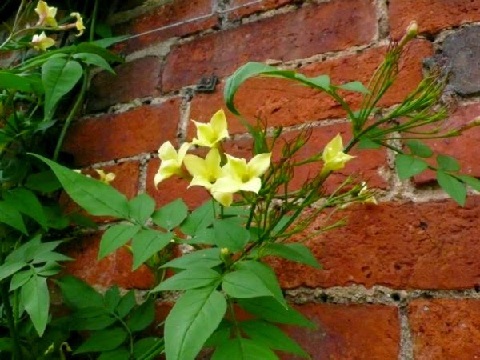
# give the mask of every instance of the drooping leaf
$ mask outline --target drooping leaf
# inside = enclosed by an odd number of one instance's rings
[[[155,303],[153,297],[149,297],[146,301],[135,309],[130,315],[126,323],[131,332],[134,332],[143,330],[153,322],[155,317]]]
[[[8,203],[18,211],[30,217],[39,223],[43,228],[47,227],[47,220],[42,206],[40,202],[34,193],[24,188],[16,188],[4,193],[4,200]]]
[[[474,177],[466,175],[456,175],[457,179],[458,178],[466,184],[473,188],[474,190],[479,191],[480,191],[480,180]]]
[[[79,279],[72,276],[66,276],[56,281],[57,282],[62,292],[62,296],[64,301],[71,307],[76,309],[80,309],[90,307],[97,307],[102,308],[104,303],[103,298],[97,291],[87,284]]]
[[[105,293],[104,297],[104,301],[105,305],[109,312],[113,313],[116,308],[118,305],[121,299],[121,297],[119,289],[117,285],[110,287]]]
[[[39,155],[33,155],[47,164],[55,174],[69,196],[79,205],[92,215],[99,216],[112,216],[120,218],[127,218],[129,214],[128,200],[125,196],[112,187],[102,182],[77,173],[50,160]]]
[[[154,212],[152,216],[152,220],[155,224],[164,228],[167,230],[171,230],[180,225],[184,221],[188,214],[188,209],[186,205],[182,199],[177,199],[160,208]]]
[[[397,173],[400,179],[403,180],[407,179],[422,172],[428,168],[428,164],[424,160],[408,155],[402,154],[398,154],[395,160],[395,164]]]
[[[216,290],[216,286],[214,287],[191,290],[187,291],[177,302],[167,317],[165,324],[165,345],[166,357],[170,360],[194,360],[197,355],[206,341],[218,326],[224,316],[227,307],[226,300],[222,294]]]
[[[29,315],[36,330],[39,336],[42,336],[46,328],[48,317],[50,301],[49,292],[47,287],[46,278],[34,275],[21,288],[21,298],[22,304],[25,310]]]
[[[422,142],[418,140],[407,140],[406,143],[407,146],[410,150],[412,154],[423,158],[428,158],[432,156],[433,152],[431,148]]]
[[[28,177],[25,184],[26,187],[32,190],[46,193],[50,193],[57,190],[61,189],[61,184],[56,177],[54,173],[50,170],[37,173],[33,174]]]
[[[298,243],[290,243],[286,244],[274,243],[266,244],[262,252],[263,256],[267,256],[271,255],[281,257],[286,259],[292,261],[305,264],[311,266],[315,268],[321,268],[317,260],[313,255],[308,247],[302,244]]]
[[[37,77],[30,75],[26,75],[14,74],[6,70],[0,70],[0,89],[16,90],[29,93],[33,92],[37,93],[41,93],[41,83]]]
[[[275,353],[263,344],[250,339],[240,338],[236,338],[227,341],[218,347],[210,360],[255,360],[259,359],[266,360],[277,360],[279,359]]]
[[[132,242],[133,264],[131,269],[135,270],[146,261],[151,257],[168,245],[173,237],[173,234],[169,232],[165,233],[149,229],[141,229],[138,233],[134,235]]]
[[[131,238],[141,230],[141,226],[137,225],[123,224],[119,224],[111,226],[107,229],[103,235],[99,246],[98,259],[102,259],[104,257],[108,255],[127,243]]]
[[[267,286],[256,274],[246,270],[237,270],[226,274],[223,278],[222,285],[223,291],[231,297],[236,299],[261,297],[268,296],[274,296],[274,295]]]
[[[222,263],[220,255],[220,248],[210,248],[196,251],[182,256],[178,258],[172,260],[162,265],[162,269],[168,267],[179,269],[187,269],[191,267],[199,266],[212,268]]]
[[[239,224],[238,219],[233,217],[225,219],[217,220],[213,223],[214,233],[214,241],[217,246],[221,248],[228,248],[232,252],[239,251],[243,249],[250,239],[250,232],[243,225]]]
[[[111,329],[102,330],[96,331],[91,333],[91,335],[79,348],[74,351],[74,354],[79,354],[93,352],[101,352],[113,350],[120,346],[127,338],[128,335],[124,329],[120,328],[113,328]]]
[[[15,273],[12,277],[11,281],[10,282],[10,291],[13,291],[24,285],[27,281],[29,281],[31,277],[35,275],[35,273],[30,267],[29,269],[20,271]]]
[[[20,270],[25,266],[28,264],[25,264],[27,263],[15,261],[17,262],[7,262],[0,266],[0,281],[1,281],[10,276],[11,276]]]
[[[458,161],[454,158],[450,156],[444,155],[438,155],[437,158],[437,163],[440,169],[446,171],[451,171],[455,172],[460,170],[460,165]]]
[[[214,213],[214,208],[213,201],[207,201],[199,207],[194,210],[186,219],[182,224],[181,227],[182,232],[188,235],[194,236],[196,232],[205,228],[212,224],[215,218]]]
[[[162,282],[153,289],[152,292],[164,291],[169,290],[189,290],[207,286],[219,281],[221,276],[218,272],[207,267],[195,266],[197,267],[191,267],[186,270],[180,272]]]
[[[368,94],[370,92],[369,91],[361,82],[357,81],[352,81],[354,82],[350,82],[340,85],[339,88],[350,91],[357,92],[364,94]]]
[[[128,315],[131,310],[135,307],[136,303],[135,295],[133,290],[131,290],[125,294],[121,299],[116,309],[116,312],[120,318],[122,318]]]
[[[77,53],[79,54],[74,54],[72,57],[88,65],[92,65],[101,69],[106,70],[111,73],[114,74],[113,70],[107,61],[102,57],[96,54],[90,53]]]
[[[441,170],[437,170],[436,175],[437,173],[437,179],[438,183],[447,194],[452,197],[452,199],[456,201],[459,205],[464,206],[466,201],[466,185],[453,176]]]
[[[14,207],[10,204],[5,201],[0,201],[0,222],[10,226],[23,233],[27,235],[27,230],[24,223],[21,215],[19,211]]]
[[[55,107],[62,97],[69,93],[81,78],[83,73],[82,66],[76,61],[63,58],[51,58],[42,65],[42,81],[45,92],[44,116],[47,121],[52,118]]]
[[[129,201],[129,217],[137,222],[138,224],[143,225],[150,217],[154,211],[155,207],[155,202],[149,195],[145,194],[140,194],[134,198]]]

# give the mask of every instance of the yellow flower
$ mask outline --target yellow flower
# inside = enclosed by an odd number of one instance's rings
[[[184,143],[177,152],[171,143],[168,141],[161,145],[158,151],[159,157],[162,161],[158,171],[154,178],[155,187],[157,187],[159,183],[165,179],[170,177],[175,174],[181,174],[181,169],[184,157],[190,146],[190,143]]]
[[[222,176],[212,185],[211,192],[215,199],[225,206],[229,206],[233,200],[233,193],[240,191],[246,191],[258,193],[262,185],[260,177],[268,168],[270,164],[271,153],[266,153],[262,154],[258,154],[247,163],[245,159],[237,158],[227,155],[227,162],[222,169]]]
[[[204,160],[196,155],[188,154],[185,156],[184,163],[187,170],[193,177],[189,186],[202,186],[209,190],[214,182],[221,176],[222,172],[220,165],[221,158],[219,152],[216,148],[212,148],[206,156]]]
[[[56,27],[57,25],[55,18],[57,12],[57,8],[48,6],[48,4],[44,1],[40,0],[38,3],[36,9],[35,7],[35,12],[38,14],[39,18],[37,25],[40,26],[47,26]]]
[[[226,117],[223,110],[219,110],[211,118],[209,123],[203,123],[197,122],[192,120],[197,128],[197,137],[192,140],[192,144],[202,146],[211,147],[215,147],[222,139],[229,138],[227,127]]]
[[[81,16],[78,12],[74,12],[70,14],[71,17],[75,17],[76,19],[75,25],[76,29],[80,32],[76,35],[77,37],[81,36],[86,28],[83,23],[83,20]]]
[[[35,34],[32,39],[31,44],[34,49],[38,51],[46,51],[46,49],[54,45],[56,43],[53,39],[46,36],[45,32],[43,32],[39,35]]]
[[[324,163],[323,167],[322,172],[332,171],[342,169],[348,161],[354,158],[354,156],[348,155],[343,152],[343,143],[340,134],[337,134],[326,146],[322,154],[322,158]]]
[[[99,180],[104,183],[108,185],[109,184],[114,180],[116,175],[113,173],[105,173],[104,170],[99,169],[95,169],[95,170],[99,176]]]

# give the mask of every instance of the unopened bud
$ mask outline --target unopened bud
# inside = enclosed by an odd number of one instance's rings
[[[408,26],[406,30],[406,33],[408,37],[412,38],[416,36],[418,32],[418,25],[416,21],[412,21]]]
[[[221,251],[221,255],[225,255],[224,256],[229,254],[230,252],[228,248],[222,248]]]

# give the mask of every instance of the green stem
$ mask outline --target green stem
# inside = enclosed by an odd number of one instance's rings
[[[81,106],[83,102],[88,84],[88,75],[89,77],[88,71],[85,70],[83,75],[82,86],[79,94],[70,112],[67,117],[63,126],[58,140],[54,151],[53,160],[56,161],[58,160],[58,157],[63,144],[66,134],[71,122]]]
[[[94,6],[91,18],[91,23],[89,31],[89,40],[91,43],[94,39],[95,29],[95,25],[97,16],[98,8],[98,0],[95,0],[94,2]]]
[[[10,301],[9,294],[9,287],[7,282],[2,282],[0,290],[0,294],[4,309],[11,338],[13,342],[13,349],[12,360],[22,360],[20,344],[20,339],[17,332],[13,311]]]

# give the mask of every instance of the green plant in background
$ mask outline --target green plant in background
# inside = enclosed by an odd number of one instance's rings
[[[305,244],[290,241],[294,235],[303,233],[320,214],[326,214],[324,225],[318,232],[328,231],[342,225],[342,221],[333,222],[331,215],[351,203],[376,203],[373,193],[359,179],[349,178],[330,194],[323,190],[323,185],[330,175],[356,159],[348,153],[355,147],[361,149],[386,147],[396,153],[395,167],[401,179],[406,179],[428,169],[435,171],[440,186],[462,206],[466,200],[466,184],[480,191],[480,180],[461,174],[457,160],[444,155],[437,155],[437,166],[424,161],[434,153],[422,140],[432,138],[456,136],[475,123],[460,129],[440,131],[446,111],[438,105],[445,78],[440,74],[431,74],[399,105],[388,111],[378,110],[378,102],[396,79],[398,62],[405,45],[416,36],[416,25],[412,23],[402,41],[392,46],[367,87],[356,81],[334,86],[327,75],[310,78],[290,70],[282,70],[259,63],[248,63],[236,71],[227,81],[225,89],[226,104],[233,113],[240,115],[234,104],[235,93],[244,81],[254,76],[265,76],[285,78],[325,93],[338,102],[348,114],[353,135],[345,147],[340,135],[335,136],[321,152],[302,159],[300,150],[309,142],[310,132],[306,128],[291,140],[283,140],[281,127],[269,131],[261,124],[254,125],[242,120],[253,138],[254,150],[251,160],[237,158],[225,152],[222,144],[229,136],[227,122],[223,111],[216,112],[209,123],[195,123],[197,136],[176,150],[170,142],[163,143],[158,152],[161,164],[154,180],[157,187],[167,177],[178,176],[190,180],[190,186],[201,186],[210,192],[212,199],[191,212],[180,198],[155,210],[155,202],[149,195],[142,194],[130,200],[104,183],[84,176],[41,156],[36,156],[48,165],[71,198],[92,215],[109,216],[118,219],[103,234],[99,251],[99,259],[126,245],[133,254],[133,270],[145,263],[156,275],[156,285],[146,296],[139,308],[151,306],[152,300],[166,292],[181,292],[164,324],[164,342],[154,336],[142,343],[148,350],[148,358],[164,351],[168,360],[193,360],[203,348],[213,349],[212,359],[278,359],[276,352],[284,352],[307,358],[308,354],[279,328],[279,324],[314,326],[286,302],[274,272],[263,259],[268,256],[274,256],[316,267],[320,266]],[[79,293],[91,293],[95,303],[93,311],[110,320],[100,322],[82,313],[80,304],[72,304],[80,319],[90,325],[82,328],[92,330],[92,336],[73,353],[89,351],[101,353],[100,358],[136,358],[135,349],[140,340],[130,325],[138,310],[129,315],[118,308],[130,293],[120,299],[117,288],[110,289],[102,298],[69,279],[59,282],[67,302],[76,297],[69,295],[73,288]],[[159,254],[170,244],[189,246],[191,250],[180,257],[167,262],[161,260]],[[296,190],[291,187],[296,168],[316,165],[317,171]],[[346,91],[358,92],[364,97],[360,110],[353,110],[341,95]],[[96,335],[115,339],[103,350],[95,339]],[[205,157],[187,153],[195,146],[208,149]],[[237,316],[239,308],[251,315],[247,321]],[[165,279],[165,269],[173,269],[174,275]],[[141,318],[145,326],[151,319],[151,315]],[[405,147],[398,145],[401,139],[406,140]]]
[[[104,48],[116,39],[93,40],[95,22],[90,20],[89,40],[80,42],[80,37],[86,29],[81,15],[77,12],[72,12],[63,19],[57,18],[57,9],[42,1],[34,2],[23,0],[17,4],[18,10],[0,46],[0,51],[10,56],[10,63],[0,70],[0,278],[0,357],[16,359],[59,359],[67,349],[68,331],[51,320],[48,279],[60,272],[60,264],[71,259],[58,252],[57,246],[75,235],[69,229],[71,223],[89,223],[78,214],[64,215],[57,201],[56,193],[60,188],[60,184],[49,170],[41,163],[27,154],[32,151],[50,158],[58,159],[65,133],[71,121],[81,108],[89,79],[89,70],[97,67],[113,72],[109,63],[122,61]],[[93,16],[97,6],[95,2]]]

